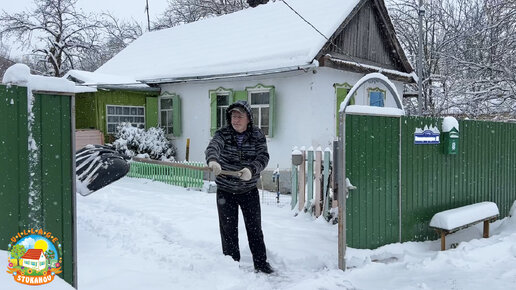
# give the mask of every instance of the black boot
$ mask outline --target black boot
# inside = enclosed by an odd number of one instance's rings
[[[274,271],[270,264],[267,262],[261,264],[255,265],[255,272],[261,272],[266,274],[270,274],[274,273]]]

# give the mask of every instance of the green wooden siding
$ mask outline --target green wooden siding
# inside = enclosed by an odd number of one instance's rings
[[[76,129],[94,128],[103,131],[107,142],[108,139],[106,119],[106,105],[133,106],[140,106],[145,108],[145,122],[146,128],[152,127],[156,127],[158,123],[158,117],[157,92],[138,92],[119,90],[100,90],[94,93],[90,93],[78,94],[76,101]]]
[[[386,243],[397,242],[399,237],[398,217],[399,189],[398,151],[399,127],[399,118],[389,117],[378,117],[372,118],[368,116],[346,115],[346,173],[351,182],[358,189],[350,191],[346,206],[347,245],[354,248],[375,248]]]
[[[73,187],[74,177],[73,166],[75,151],[72,147],[72,117],[71,113],[72,97],[64,95],[35,94],[32,110],[34,117],[34,122],[31,128],[32,137],[37,147],[37,154],[29,161],[28,141],[29,137],[27,114],[27,91],[25,87],[12,86],[8,88],[0,85],[0,96],[2,101],[0,105],[1,143],[0,149],[4,160],[0,165],[0,217],[0,249],[7,250],[8,240],[18,232],[29,229],[36,225],[58,237],[63,249],[63,272],[59,275],[71,284],[75,284],[74,267],[76,260],[74,256],[75,239],[74,235],[75,219],[75,201]],[[40,204],[40,207],[29,203],[29,193],[32,189],[37,195],[35,204]]]
[[[76,100],[76,104],[75,108],[76,112],[76,128],[81,129],[90,129],[97,128],[97,118],[95,93],[85,93],[77,95]]]

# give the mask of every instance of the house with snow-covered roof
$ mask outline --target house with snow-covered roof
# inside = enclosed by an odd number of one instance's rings
[[[224,109],[235,100],[247,100],[252,107],[254,122],[267,136],[270,159],[268,171],[278,167],[287,172],[291,167],[291,151],[294,146],[315,146],[330,147],[337,136],[339,105],[353,85],[365,75],[372,72],[380,72],[391,81],[401,96],[404,83],[414,82],[414,73],[397,39],[383,0],[290,0],[275,2],[225,15],[144,34],[98,69],[94,73],[126,76],[161,90],[158,100],[158,123],[169,132],[179,132],[170,135],[178,149],[177,160],[185,159],[187,139],[190,139],[190,160],[203,160],[206,147],[215,130],[225,125]],[[372,79],[356,92],[351,100],[351,104],[382,107],[396,107],[395,98],[383,84]]]
[[[142,128],[156,127],[158,123],[157,97],[161,89],[151,87],[128,76],[103,74],[77,70],[70,70],[62,78],[75,82],[81,90],[76,92],[75,99],[76,125],[76,150],[87,144],[104,144],[103,141],[109,142],[113,141],[113,135],[116,131],[117,124],[124,122],[129,122],[135,126]]]

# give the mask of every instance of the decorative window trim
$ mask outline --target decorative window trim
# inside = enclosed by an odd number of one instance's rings
[[[383,107],[385,107],[386,97],[386,90],[382,89],[378,87],[373,87],[375,88],[368,88],[367,91],[367,95],[368,105],[371,106],[371,97],[370,93],[373,92],[378,92],[382,93],[383,101]]]
[[[158,96],[158,126],[164,129],[166,137],[177,137],[181,135],[181,121],[180,123],[181,118],[180,97],[178,94],[169,92],[170,91],[166,91]],[[162,109],[161,104],[162,99],[172,99],[172,109],[165,109],[172,112],[172,133],[166,133],[168,132],[167,128],[163,126],[161,118]]]
[[[228,101],[229,105],[233,103],[235,95],[233,89],[228,89],[223,87],[219,87],[214,90],[209,90],[208,96],[210,100],[210,132],[213,137],[214,132],[219,129],[217,122],[217,117],[219,113],[219,107],[217,97],[219,95],[228,95]],[[226,118],[223,114],[220,118]]]
[[[246,87],[245,90],[247,93],[247,99],[248,103],[251,107],[251,109],[255,108],[259,108],[259,115],[258,120],[254,120],[254,125],[261,128],[261,116],[262,108],[269,108],[269,115],[268,134],[266,134],[266,137],[273,137],[274,125],[275,99],[275,90],[274,86],[266,86],[260,83],[255,86],[251,87]],[[269,93],[269,104],[266,105],[264,104],[253,105],[251,101],[251,94],[256,93],[265,93],[265,92]]]
[[[116,129],[115,131],[109,130],[109,125],[111,124],[115,124],[117,125],[126,121],[120,121],[116,122],[110,121],[109,122],[110,116],[117,117],[123,116],[124,117],[143,117],[143,122],[131,122],[132,125],[138,125],[135,127],[140,127],[141,124],[141,128],[145,128],[146,120],[145,110],[145,106],[120,105],[106,104],[105,113],[106,111],[106,133],[109,134],[116,134]],[[143,114],[132,115],[132,114],[127,115],[123,114],[109,114],[109,107],[114,107],[116,112],[116,107],[125,108],[135,108],[139,109],[139,108],[143,109]]]

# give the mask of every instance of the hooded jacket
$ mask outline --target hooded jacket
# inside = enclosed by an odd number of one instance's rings
[[[237,101],[229,106],[226,111],[226,119],[228,125],[216,131],[213,137],[205,151],[206,161],[208,163],[213,160],[217,161],[221,166],[222,170],[235,171],[239,171],[246,167],[250,169],[253,177],[248,181],[244,181],[237,177],[221,175],[217,176],[215,181],[219,189],[234,193],[244,193],[256,188],[256,183],[260,176],[260,172],[264,170],[268,163],[269,157],[266,141],[266,137],[260,129],[253,125],[253,120],[250,105],[245,101]],[[232,128],[231,121],[231,115],[230,111],[236,107],[240,107],[244,109],[250,121],[244,134],[241,145],[239,146],[236,137],[239,133]]]

